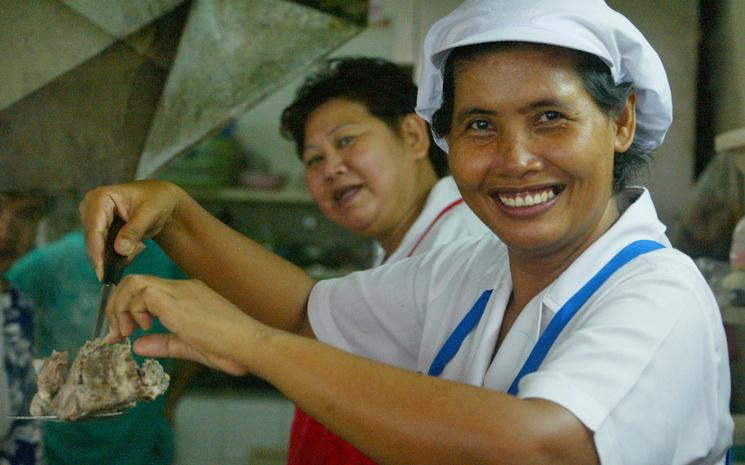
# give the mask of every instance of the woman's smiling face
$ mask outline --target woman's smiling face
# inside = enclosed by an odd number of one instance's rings
[[[573,52],[555,47],[522,44],[517,46],[482,53],[458,63],[455,69],[454,104],[451,127],[447,138],[450,149],[450,167],[465,200],[476,213],[509,247],[512,255],[528,258],[574,255],[584,249],[607,230],[618,215],[612,196],[612,175],[614,151],[624,152],[628,147],[634,134],[633,97],[623,112],[628,118],[612,118],[603,113],[586,90],[575,67],[576,57]]]
[[[324,103],[312,112],[305,126],[305,143],[303,158],[307,186],[313,198],[324,214],[334,222],[355,232],[370,237],[377,237],[395,227],[407,211],[407,207],[416,201],[415,177],[417,160],[426,155],[412,153],[404,138],[389,127],[386,123],[369,113],[364,105],[358,102],[342,98],[335,98]]]

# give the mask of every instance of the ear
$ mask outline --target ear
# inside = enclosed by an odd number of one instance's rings
[[[400,126],[400,134],[404,143],[412,152],[417,160],[427,158],[430,145],[429,128],[425,120],[414,113],[408,113],[402,120]]]
[[[626,103],[621,113],[615,118],[616,128],[616,136],[614,146],[615,152],[620,153],[627,151],[633,142],[636,128],[636,94],[632,93],[627,99]]]

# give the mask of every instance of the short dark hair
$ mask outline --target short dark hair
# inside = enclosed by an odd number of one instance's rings
[[[310,115],[314,110],[326,102],[336,98],[344,98],[363,104],[369,113],[382,121],[393,130],[398,133],[403,118],[409,114],[414,113],[417,99],[417,88],[413,81],[411,71],[393,63],[382,59],[366,57],[345,57],[326,60],[320,69],[307,78],[296,94],[295,99],[281,114],[281,132],[284,137],[295,142],[298,156],[302,158],[305,126]],[[429,133],[430,144],[429,153],[430,161],[438,177],[446,175],[448,171],[446,154],[436,145]]]
[[[608,116],[617,116],[622,112],[628,97],[633,91],[633,82],[615,83],[609,68],[600,58],[592,54],[570,49],[565,49],[578,56],[575,67],[586,89],[601,110]],[[493,42],[460,47],[453,50],[448,57],[443,72],[443,100],[441,106],[433,115],[432,127],[437,137],[444,137],[450,132],[454,102],[455,71],[459,64],[473,60],[480,55],[510,48],[525,43],[519,42]],[[644,148],[635,137],[629,149],[622,153],[614,153],[613,184],[614,193],[620,193],[638,173],[649,166],[653,152]],[[555,47],[548,45],[541,45],[547,47]]]

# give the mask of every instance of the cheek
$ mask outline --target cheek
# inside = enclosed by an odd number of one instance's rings
[[[567,163],[567,170],[571,170],[571,174],[580,179],[586,179],[599,184],[612,184],[614,157],[613,153],[603,149],[594,151],[588,148],[584,155],[576,154],[572,155],[571,161]]]
[[[612,178],[613,162],[613,153],[612,148],[606,140],[600,139],[588,133],[579,133],[570,137],[548,141],[540,146],[539,151],[550,164],[570,176],[577,179],[594,180]]]
[[[452,174],[460,186],[467,188],[470,187],[474,188],[478,186],[488,170],[489,161],[486,157],[478,156],[472,148],[467,150],[457,144],[450,145],[450,153],[448,156],[448,162]]]
[[[350,158],[349,165],[350,170],[358,177],[359,177],[368,189],[374,192],[388,191],[392,185],[397,183],[396,176],[403,174],[396,163],[396,160],[391,152],[384,153],[380,153],[368,150],[359,150]]]
[[[566,158],[570,160],[568,165],[575,167],[576,170],[581,170],[585,176],[604,177],[612,178],[612,174],[614,161],[614,133],[608,125],[598,125],[590,129],[585,133],[574,138],[574,149],[571,142],[564,149],[566,154]]]
[[[319,172],[305,170],[305,178],[306,186],[311,196],[316,203],[320,204],[323,199],[323,179]]]

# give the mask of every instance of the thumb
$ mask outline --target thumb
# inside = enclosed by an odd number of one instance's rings
[[[134,342],[133,347],[136,354],[146,357],[165,358],[188,358],[181,355],[185,352],[184,347],[185,343],[175,335],[171,334],[149,334],[138,337]]]
[[[116,233],[116,237],[114,245],[115,250],[118,254],[132,258],[137,255],[145,248],[143,241],[147,238],[147,231],[151,229],[157,220],[151,215],[144,213],[143,209],[132,215],[131,214],[129,219],[122,225],[120,230]]]
[[[223,371],[234,376],[241,376],[246,374],[246,370],[240,364],[226,360],[220,361],[211,359],[184,341],[174,334],[152,334],[141,336],[134,341],[133,348],[136,354],[146,357],[161,358],[175,358],[193,361],[214,369]]]
[[[124,256],[129,257],[140,252],[144,247],[142,234],[138,233],[134,228],[130,227],[124,226],[117,236],[114,247],[117,253]]]
[[[202,354],[185,341],[174,334],[170,333],[166,334],[150,334],[141,336],[134,341],[133,348],[138,355],[146,357],[163,358],[176,358],[194,361],[208,366],[212,366],[209,360]]]
[[[127,221],[121,227],[117,235],[114,247],[117,253],[132,258],[141,252],[144,248],[143,240],[153,237],[159,233],[163,226],[164,222],[170,211],[168,206],[164,207],[157,203],[151,204],[146,202],[133,205],[129,214],[122,218]],[[118,211],[126,211],[123,208]]]

